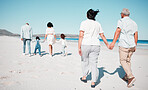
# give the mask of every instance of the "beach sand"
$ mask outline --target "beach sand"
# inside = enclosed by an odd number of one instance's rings
[[[22,41],[18,38],[16,37],[0,36],[0,90],[89,90],[93,89],[90,86],[92,81],[88,81],[88,83],[84,83],[80,81],[80,77],[82,76],[81,65],[81,58],[78,53],[77,44],[79,43],[75,42],[68,42],[68,45],[67,50],[68,56],[65,57],[61,56],[60,51],[61,53],[61,47],[60,43],[58,43],[54,44],[53,49],[54,47],[54,55],[52,58],[49,56],[49,52],[47,42],[41,43],[42,51],[43,56],[41,58],[38,54],[34,56],[29,57],[29,55],[22,56],[22,51]],[[116,46],[112,51],[107,49],[105,45],[101,45],[101,49],[98,61],[99,76],[98,85],[92,90],[148,90],[148,85],[147,87],[148,79],[148,50],[144,49],[137,49],[135,53],[133,54],[131,64],[132,62],[132,71],[136,78],[136,82],[135,82],[133,87],[131,88],[127,88],[127,83],[122,80],[121,77],[123,77],[124,73],[123,69],[120,65],[119,58],[118,47]],[[35,43],[32,43],[32,53],[33,53],[35,45]],[[89,80],[91,79],[90,74],[88,77]]]

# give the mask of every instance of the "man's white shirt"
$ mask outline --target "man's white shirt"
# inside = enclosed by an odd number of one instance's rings
[[[131,48],[136,46],[135,41],[134,35],[136,31],[137,33],[138,29],[137,24],[131,19],[129,17],[125,17],[121,19],[118,21],[117,28],[118,26],[121,30],[121,33],[120,34],[118,46],[120,46],[126,48]]]

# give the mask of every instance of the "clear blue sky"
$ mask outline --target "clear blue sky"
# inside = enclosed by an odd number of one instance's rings
[[[61,33],[78,34],[79,32],[80,23],[84,20],[86,19],[86,14],[87,10],[91,8],[95,10],[99,8],[100,12],[95,19],[100,22],[107,38],[113,38],[115,30],[116,30],[117,22],[120,18],[120,12],[121,12],[123,8],[128,8],[131,13],[130,17],[138,24],[139,39],[143,39],[148,40],[148,27],[147,29],[148,23],[148,0],[0,0],[0,29],[5,29],[14,33],[16,33],[20,34],[20,30],[21,26],[25,24],[27,22],[32,26],[34,35],[35,34],[44,34],[46,29],[46,24],[50,21],[54,24],[54,28],[56,33]]]

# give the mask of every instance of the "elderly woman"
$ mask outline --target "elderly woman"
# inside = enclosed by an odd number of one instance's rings
[[[100,23],[95,20],[95,18],[97,14],[99,11],[100,10],[95,11],[91,9],[87,11],[87,17],[88,19],[82,22],[80,26],[79,38],[78,47],[79,54],[81,57],[81,61],[83,77],[80,78],[81,81],[85,83],[87,83],[87,79],[86,78],[89,73],[89,66],[91,69],[91,75],[92,79],[91,86],[93,88],[95,88],[99,73],[97,66],[97,63],[100,50],[100,47],[99,34],[100,36],[103,40],[107,47],[109,48],[109,45],[103,33],[102,27],[101,27]]]
[[[52,46],[54,42],[56,39],[55,31],[54,30],[53,25],[50,21],[47,25],[47,26],[44,42],[47,36],[47,40],[49,47],[50,57],[52,57]]]

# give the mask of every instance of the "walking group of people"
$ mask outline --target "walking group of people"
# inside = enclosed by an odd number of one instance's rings
[[[94,88],[98,79],[99,72],[97,67],[97,63],[100,50],[100,46],[99,35],[103,40],[106,45],[109,49],[113,49],[114,46],[118,38],[119,38],[119,44],[118,42],[119,50],[120,62],[126,74],[125,75],[123,78],[123,80],[127,82],[127,87],[132,87],[132,85],[135,81],[136,80],[132,73],[131,68],[131,57],[133,53],[134,51],[135,53],[138,37],[138,30],[137,25],[130,17],[129,19],[130,12],[128,9],[124,8],[120,14],[121,14],[121,18],[118,22],[116,32],[115,31],[113,42],[109,45],[103,33],[104,32],[99,22],[96,21],[95,18],[99,10],[95,11],[91,9],[87,11],[87,17],[88,19],[82,22],[80,26],[80,31],[79,35],[78,48],[79,54],[81,57],[82,72],[83,76],[80,79],[82,82],[87,83],[87,77],[90,71],[91,71],[91,75],[92,79],[91,83],[91,87]]]
[[[130,13],[130,12],[128,9],[124,8],[120,14],[121,14],[121,18],[118,22],[116,31],[114,35],[113,42],[109,45],[105,37],[104,32],[99,22],[94,19],[99,11],[100,10],[95,11],[91,9],[90,8],[87,12],[87,20],[83,21],[80,26],[79,39],[78,43],[78,47],[79,55],[81,56],[82,74],[83,74],[81,78],[80,79],[82,82],[87,83],[87,77],[90,72],[91,72],[91,76],[92,78],[91,83],[91,87],[94,88],[95,88],[99,73],[97,66],[98,58],[100,51],[100,46],[99,35],[103,40],[107,47],[108,48],[112,50],[113,49],[118,38],[119,38],[119,44],[118,42],[119,50],[120,62],[126,74],[125,75],[122,79],[127,82],[127,87],[132,87],[132,85],[135,81],[136,80],[131,70],[131,57],[134,52],[135,52],[138,38],[138,28],[136,23],[129,17]],[[23,54],[25,54],[25,50],[26,42],[27,42],[29,50],[29,54],[31,54],[31,50],[30,43],[32,39],[32,32],[31,28],[27,22],[26,25],[22,27],[21,34],[21,41],[22,39],[24,43],[23,50]],[[52,46],[54,42],[55,39],[56,41],[56,36],[53,27],[53,25],[50,21],[47,25],[47,27],[44,42],[47,37],[47,40],[49,47],[50,56],[52,57]],[[65,54],[66,43],[64,34],[61,34],[62,48],[63,54]],[[39,53],[40,51],[39,37],[36,37],[37,43],[36,45],[34,54],[36,54],[36,50],[39,49]]]
[[[49,51],[50,55],[48,56],[52,57],[53,55],[53,49],[52,45],[56,42],[56,38],[55,32],[53,26],[53,25],[50,21],[47,25],[47,27],[45,37],[43,41],[40,40],[40,37],[37,36],[36,39],[35,43],[36,42],[34,53],[35,56],[36,54],[37,49],[39,52],[40,57],[42,56],[41,53],[41,47],[40,43],[46,42],[45,41],[47,37],[47,41],[49,46]],[[27,55],[25,53],[26,45],[26,41],[27,43],[29,52],[29,56],[31,56],[31,48],[32,34],[32,29],[30,25],[28,24],[30,23],[26,23],[26,25],[23,25],[21,28],[21,39],[23,42],[23,55]],[[66,56],[67,54],[65,51],[66,46],[67,48],[67,43],[65,39],[66,36],[63,34],[59,35],[61,36],[61,39],[58,41],[57,42],[61,42],[62,48],[62,52],[61,50],[62,56]]]

